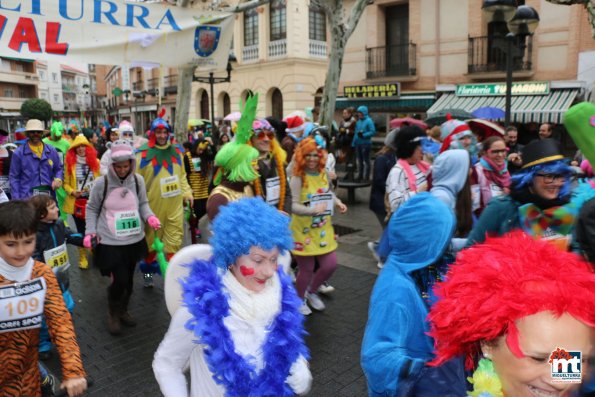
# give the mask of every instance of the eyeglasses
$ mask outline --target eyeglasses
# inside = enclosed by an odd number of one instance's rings
[[[255,130],[254,132],[257,139],[261,140],[265,138],[266,136],[270,140],[274,139],[275,135],[274,132],[265,130]]]
[[[509,151],[506,149],[500,149],[494,150],[490,149],[486,151],[490,154],[497,155],[504,155]]]
[[[551,174],[536,174],[535,176],[543,177],[544,183],[549,184],[553,183],[555,181],[563,181],[567,178],[565,174],[553,174],[549,173]]]

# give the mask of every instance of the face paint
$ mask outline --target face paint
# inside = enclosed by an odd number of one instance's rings
[[[249,268],[245,266],[241,265],[243,266],[240,266],[240,271],[243,276],[247,276],[254,275],[255,271],[255,269],[253,268]]]

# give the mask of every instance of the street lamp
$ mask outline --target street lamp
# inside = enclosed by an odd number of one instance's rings
[[[536,10],[529,6],[524,5],[516,7],[516,0],[484,0],[482,8],[489,21],[493,21],[506,22],[509,32],[506,36],[507,45],[506,58],[506,85],[505,108],[505,122],[506,126],[510,125],[511,109],[512,74],[513,74],[512,49],[514,38],[518,36],[523,38],[528,35],[533,35],[539,23],[539,16]]]
[[[227,77],[214,77],[214,72],[209,72],[209,76],[203,76],[205,77],[197,76],[193,76],[193,81],[195,82],[208,83],[210,86],[210,96],[211,118],[211,127],[214,131],[215,114],[214,116],[214,84],[219,83],[226,82],[230,82],[231,78],[232,66],[230,61],[234,59],[228,60],[226,71],[227,71]]]

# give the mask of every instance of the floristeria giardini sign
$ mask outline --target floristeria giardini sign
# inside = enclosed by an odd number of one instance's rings
[[[490,83],[488,84],[462,84],[456,86],[456,96],[491,96],[506,95],[506,83]],[[540,82],[517,82],[513,83],[511,89],[512,95],[545,95],[549,94],[550,90],[549,82],[542,81]]]
[[[396,97],[400,97],[400,83],[396,82],[397,83],[390,83],[369,85],[347,86],[344,87],[344,96],[347,98],[353,98]]]

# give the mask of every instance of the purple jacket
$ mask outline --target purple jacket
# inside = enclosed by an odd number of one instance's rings
[[[26,199],[32,196],[32,188],[38,186],[50,186],[55,178],[63,179],[63,169],[57,152],[51,145],[43,144],[43,150],[41,159],[34,154],[26,142],[15,151],[12,158],[9,177],[11,188],[12,199]]]

